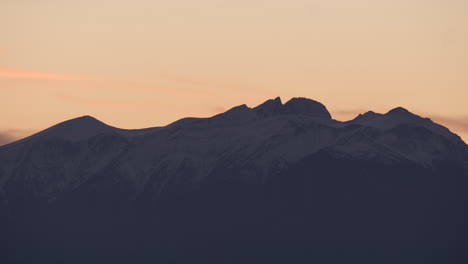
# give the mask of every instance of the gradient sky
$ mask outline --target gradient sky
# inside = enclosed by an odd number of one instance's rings
[[[84,115],[91,115],[110,125],[125,128],[139,128],[164,125],[186,116],[207,117],[244,103],[254,106],[270,98],[281,96],[284,102],[294,96],[308,97],[325,103],[335,119],[346,120],[368,110],[384,112],[397,106],[402,106],[417,114],[430,118],[448,127],[468,141],[468,0],[227,0],[173,0],[169,1],[147,0],[0,0],[0,145],[43,129],[62,121]]]

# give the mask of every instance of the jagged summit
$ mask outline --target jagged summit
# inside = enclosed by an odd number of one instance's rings
[[[262,116],[283,115],[303,115],[331,119],[331,115],[323,104],[313,100],[301,97],[297,97],[290,99],[287,103],[283,104],[280,97],[276,97],[275,99],[271,99],[266,101],[253,109],[256,112]]]
[[[284,110],[282,102],[280,97],[275,97],[277,98],[268,100],[262,104],[261,104],[253,109],[255,111],[259,114],[263,116],[270,116],[284,113]]]

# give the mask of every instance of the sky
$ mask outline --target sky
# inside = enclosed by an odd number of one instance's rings
[[[464,0],[228,0],[126,0],[0,0],[0,145],[19,139],[63,121],[85,115],[90,115],[110,125],[123,128],[140,128],[166,125],[183,117],[208,117],[244,103],[252,107],[280,95],[284,102],[293,97],[307,97],[325,104],[335,120],[348,120],[368,110],[384,113],[398,105],[442,124],[468,142],[468,1]]]

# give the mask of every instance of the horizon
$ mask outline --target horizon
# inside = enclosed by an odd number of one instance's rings
[[[401,106],[420,116],[430,118],[468,141],[468,106],[465,102],[468,95],[468,2],[459,0],[403,1],[294,0],[217,2],[212,0],[191,1],[183,0],[161,3],[148,0],[131,1],[47,0],[38,2],[26,0],[0,2],[0,33],[5,39],[0,45],[0,87],[3,97],[0,115],[0,146],[15,141],[64,121],[85,115],[90,115],[113,126],[128,129],[163,126],[185,117],[209,117],[241,104],[252,106],[277,96],[287,99],[297,96],[310,98],[325,105],[335,120],[349,120],[366,111],[385,113],[396,107]]]

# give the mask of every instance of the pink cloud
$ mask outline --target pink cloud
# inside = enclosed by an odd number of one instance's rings
[[[126,100],[115,100],[111,99],[93,98],[78,96],[69,95],[63,94],[57,94],[56,96],[60,99],[72,103],[74,103],[96,108],[103,108],[124,109],[129,110],[136,111],[140,110],[141,111],[152,109],[152,106],[141,102],[130,102]]]
[[[127,82],[121,82],[116,81],[108,83],[115,88],[132,89],[154,91],[158,91],[164,93],[173,94],[177,94],[183,96],[208,97],[206,98],[219,99],[223,98],[226,99],[232,99],[232,97],[215,92],[206,91],[198,89],[192,89],[176,87],[172,87],[156,85],[152,85]]]
[[[76,75],[60,74],[44,72],[17,69],[6,67],[0,67],[0,78],[23,79],[43,80],[66,81],[94,80],[97,79],[92,77],[86,76]]]
[[[207,86],[201,82],[194,81],[177,77],[172,77],[172,81],[185,83],[193,86],[197,86],[198,88],[167,87],[158,85],[139,84],[126,81],[98,78],[89,76],[65,74],[46,72],[21,69],[0,66],[0,78],[12,79],[29,80],[58,81],[106,81],[101,83],[101,87],[108,86],[115,88],[134,89],[158,91],[165,93],[178,94],[184,96],[190,96],[203,97],[215,99],[231,99],[239,97],[235,95],[228,95],[218,92],[207,91],[199,87]]]

